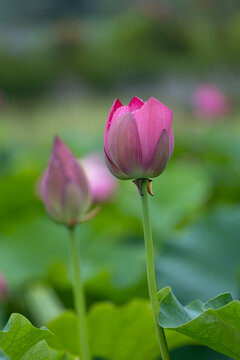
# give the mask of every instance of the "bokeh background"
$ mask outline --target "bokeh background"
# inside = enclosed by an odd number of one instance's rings
[[[7,289],[1,296],[0,323],[2,328],[11,312],[21,312],[37,325],[54,316],[61,308],[72,308],[71,277],[69,265],[67,232],[49,219],[38,196],[38,184],[48,160],[54,135],[59,134],[78,158],[94,151],[102,152],[104,126],[108,112],[115,97],[127,104],[135,94],[145,100],[154,95],[173,111],[173,126],[175,137],[175,150],[166,171],[153,182],[154,197],[150,199],[155,248],[158,288],[169,285],[184,305],[198,297],[204,301],[225,291],[231,291],[235,298],[239,297],[240,275],[240,110],[239,104],[240,56],[240,5],[238,0],[168,0],[117,1],[105,0],[0,0],[0,271],[6,282]],[[104,205],[98,216],[92,222],[79,226],[78,233],[88,308],[99,301],[111,301],[120,306],[135,298],[147,298],[147,290],[140,206],[137,190],[131,182],[121,182],[113,201]],[[192,346],[173,351],[171,359],[226,359],[221,355],[201,346]],[[205,94],[207,104],[195,97],[203,87],[219,92],[221,96]],[[39,311],[45,300],[45,311]]]

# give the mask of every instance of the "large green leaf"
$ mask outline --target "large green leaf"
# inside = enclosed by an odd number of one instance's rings
[[[15,289],[20,287],[28,281],[43,277],[49,267],[54,261],[58,261],[62,259],[66,259],[67,247],[67,234],[62,227],[56,225],[46,218],[41,218],[28,224],[24,224],[9,235],[1,236],[0,247],[1,247],[0,256],[0,269],[5,275],[9,286]]]
[[[74,355],[69,354],[69,350],[64,351],[60,349],[65,348],[64,344],[70,345],[72,340],[68,341],[71,338],[66,335],[65,329],[68,328],[74,333],[74,337],[73,342],[77,341],[76,336],[76,326],[71,327],[72,323],[69,324],[69,320],[63,316],[64,320],[59,326],[55,326],[56,336],[55,336],[46,328],[39,329],[35,327],[23,316],[19,314],[12,314],[7,325],[1,333],[0,331],[0,360],[75,360],[79,360],[79,357]],[[59,338],[62,342],[61,346],[56,345],[56,339]],[[51,349],[45,340],[54,345],[55,349]],[[72,313],[75,323],[75,315]],[[58,318],[55,322],[59,322]],[[60,350],[56,350],[59,346]],[[71,348],[71,345],[68,347]]]
[[[111,303],[104,302],[94,305],[91,309],[88,315],[88,324],[90,340],[90,349],[93,356],[111,360],[155,360],[159,355],[159,348],[156,336],[151,308],[148,302],[144,300],[134,300],[123,306],[117,306]],[[77,344],[76,317],[73,313],[68,311],[49,323],[48,328],[56,335],[48,340],[48,344],[59,351],[69,352],[72,354],[77,354]],[[170,349],[177,348],[189,344],[195,343],[195,341],[181,334],[167,331],[167,339]]]
[[[170,288],[164,288],[159,293],[160,307],[159,324],[164,328],[173,330],[190,337],[202,344],[211,348],[223,354],[238,360],[240,359],[240,301],[234,301],[229,293],[222,294],[212,299],[205,303],[197,300],[184,307],[179,302],[173,294]]]
[[[53,348],[65,352],[69,352],[74,355],[78,355],[78,343],[77,332],[78,334],[76,315],[71,311],[66,311],[55,319],[48,323],[47,327],[53,332],[54,336],[48,339],[48,344]]]
[[[210,179],[208,174],[202,166],[196,163],[179,161],[170,162],[165,172],[158,178],[153,179],[152,185],[154,196],[150,202],[150,206],[153,229],[161,233],[168,233],[175,227],[180,224],[185,220],[192,217],[203,205],[207,200],[210,194]],[[141,211],[140,200],[135,186],[129,182],[125,182],[122,186],[121,199],[119,205],[126,217],[130,216],[141,220]],[[138,228],[141,229],[141,223]]]
[[[81,359],[77,356],[69,354],[69,352],[59,351],[57,351],[53,349],[51,351],[51,360],[79,360]]]
[[[15,227],[20,225],[37,217],[42,212],[42,208],[40,203],[36,199],[34,192],[34,184],[36,181],[38,175],[37,171],[28,164],[23,171],[19,172],[15,172],[1,179],[0,194],[1,202],[0,207],[1,227],[1,231],[8,232],[12,231]]]
[[[240,206],[222,206],[206,213],[206,215],[193,224],[190,228],[171,238],[166,242],[164,250],[159,257],[156,251],[156,275],[159,288],[170,284],[180,301],[187,303],[197,298],[201,298],[205,301],[210,298],[214,297],[218,294],[230,291],[234,297],[238,296],[239,287],[238,282],[240,242],[239,240],[240,226]]]
[[[12,360],[50,360],[50,351],[48,346],[45,340],[51,338],[52,334],[49,330],[45,329],[39,329],[33,326],[26,318],[19,314],[12,314],[4,330],[0,332],[0,347],[8,357]]]
[[[108,359],[125,360],[131,359],[136,360],[155,359],[159,354],[159,349],[153,319],[152,310],[148,301],[144,300],[136,299],[123,306],[116,306],[110,303],[99,303],[92,307],[89,314],[89,322],[91,349],[94,355],[103,357]],[[189,338],[173,332],[166,332],[167,340],[170,350],[186,345],[191,344],[196,342]]]
[[[129,241],[121,243],[112,241],[112,235],[107,237],[100,237],[93,233],[91,228],[91,224],[84,224],[78,228],[78,237],[81,256],[82,276],[89,292],[96,294],[105,298],[109,297],[117,301],[125,300],[137,293],[135,287],[142,283],[145,279],[145,264],[144,245],[143,240],[140,244]],[[18,289],[23,285],[28,282],[44,278],[55,264],[62,264],[65,269],[69,288],[71,285],[69,271],[69,243],[68,234],[65,228],[54,223],[46,217],[37,219],[26,225],[21,226],[10,235],[2,236],[0,240],[0,270],[5,276],[10,287],[14,289]],[[62,277],[62,273],[57,270],[57,276]],[[129,273],[128,264],[131,263],[131,272]]]
[[[140,199],[135,186],[130,182],[122,183],[122,188],[115,203],[106,205],[93,222],[79,227],[79,239],[82,262],[82,272],[87,292],[93,299],[110,299],[118,303],[127,301],[134,296],[147,296],[144,246],[139,203]],[[17,290],[30,281],[45,278],[51,268],[60,263],[67,269],[68,280],[70,285],[67,260],[68,250],[68,235],[64,228],[53,223],[45,213],[42,217],[38,215],[44,212],[43,206],[34,195],[34,183],[37,172],[37,165],[33,166],[27,161],[25,165],[21,165],[20,172],[16,171],[11,175],[12,182],[9,186],[8,176],[3,179],[5,201],[0,207],[0,211],[11,224],[5,223],[4,235],[0,234],[0,271],[4,274],[11,289]],[[154,181],[154,187],[156,195],[151,202],[153,223],[155,231],[159,230],[167,232],[187,218],[201,206],[208,197],[209,181],[207,174],[198,165],[175,162],[162,177]],[[19,199],[18,191],[24,201],[16,207],[16,198]],[[28,210],[29,216],[23,214],[21,207]],[[39,176],[44,166],[42,164],[39,168]],[[33,168],[28,175],[28,167]],[[16,216],[20,211],[23,217]],[[26,187],[25,173],[27,180],[27,192]],[[25,183],[25,187],[21,186],[21,182]],[[15,190],[11,191],[12,183]],[[129,273],[129,264],[131,264],[131,270]]]

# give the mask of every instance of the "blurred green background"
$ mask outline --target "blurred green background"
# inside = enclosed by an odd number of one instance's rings
[[[175,137],[175,150],[166,171],[153,182],[154,197],[150,200],[155,248],[158,288],[170,285],[179,299],[185,304],[197,298],[204,300],[229,290],[236,299],[239,295],[240,277],[240,110],[239,106],[240,54],[240,8],[238,0],[204,0],[164,1],[150,0],[117,2],[108,0],[91,1],[67,0],[0,0],[0,271],[7,281],[8,293],[1,301],[0,320],[1,327],[5,324],[11,312],[21,312],[37,324],[51,316],[50,304],[40,319],[38,298],[46,297],[61,307],[72,308],[67,231],[50,221],[36,192],[37,183],[47,163],[54,134],[61,136],[77,157],[81,157],[93,151],[102,152],[104,126],[108,112],[115,97],[127,104],[135,94],[146,100],[151,96],[155,96],[173,111],[173,126]],[[147,290],[140,204],[137,191],[133,183],[122,181],[114,201],[103,206],[102,210],[92,222],[79,226],[78,232],[88,308],[99,301],[111,301],[118,305],[124,304],[133,298],[147,298]],[[230,105],[228,110],[223,116],[205,119],[197,117],[192,99],[194,91],[199,83],[207,83],[218,87],[226,96]],[[187,347],[173,351],[172,359],[225,359],[225,357],[203,347]]]

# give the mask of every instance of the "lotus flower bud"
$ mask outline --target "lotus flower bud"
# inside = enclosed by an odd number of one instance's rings
[[[54,141],[53,149],[49,163],[43,177],[41,189],[43,202],[44,202],[46,209],[52,218],[57,222],[72,226],[79,222],[86,213],[90,205],[90,191],[88,181],[83,170],[71,152],[62,141],[60,138],[56,137]]]
[[[103,203],[109,201],[112,197],[116,189],[117,185],[116,179],[111,175],[106,167],[103,159],[101,155],[97,153],[95,153],[85,157],[80,160],[80,164],[81,164],[87,176],[90,187],[90,191],[93,203]]]
[[[172,154],[174,146],[174,142],[173,133],[171,128],[172,118],[172,113],[166,106],[156,99],[152,97],[144,103],[141,99],[134,97],[131,101],[129,105],[122,105],[120,101],[116,99],[113,104],[107,119],[104,137],[104,147],[106,164],[113,175],[121,179],[133,179],[152,178],[161,174],[165,168]]]
[[[220,117],[226,114],[229,109],[229,104],[227,99],[223,92],[219,89],[214,86],[206,84],[201,85],[197,86],[194,92],[193,97],[193,105],[197,116],[205,118],[215,118]]]

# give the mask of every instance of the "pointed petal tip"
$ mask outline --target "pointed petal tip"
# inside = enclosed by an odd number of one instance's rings
[[[54,136],[53,147],[54,149],[63,147],[67,147],[66,146],[61,138],[57,135]]]
[[[157,99],[153,97],[150,97],[146,103],[146,104],[153,105],[159,105],[161,109],[161,111],[169,117],[170,122],[172,122],[172,111],[163,103]]]
[[[123,105],[119,99],[120,98],[116,97],[113,103],[116,108],[121,107],[119,106],[123,106]]]
[[[57,143],[62,142],[61,138],[57,135],[55,135],[54,138],[54,143]]]
[[[161,109],[159,108],[164,107],[166,106],[157,99],[153,97],[150,97],[144,104],[141,108],[141,110],[149,112],[149,108],[157,108]]]
[[[150,97],[146,102],[147,103],[154,104],[152,103],[158,104],[162,106],[171,112],[171,110],[163,103],[154,97]]]
[[[148,103],[150,101],[151,102],[156,101],[157,102],[161,102],[159,100],[152,96],[148,99]]]
[[[119,99],[117,98],[116,97],[112,105],[109,113],[107,118],[104,134],[104,142],[105,142],[108,131],[110,127],[113,116],[117,109],[123,106]]]
[[[72,154],[69,148],[68,147],[59,136],[55,136],[54,139],[52,150],[52,154],[54,154],[61,157],[65,155],[66,154]]]
[[[144,104],[144,101],[138,97],[136,96],[134,96],[130,102],[129,105],[128,105],[131,110],[131,111],[135,111],[140,109]]]
[[[138,100],[142,102],[144,101],[139,97],[138,96],[134,96],[131,101],[132,102],[134,100]]]

